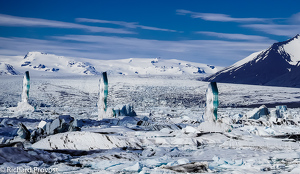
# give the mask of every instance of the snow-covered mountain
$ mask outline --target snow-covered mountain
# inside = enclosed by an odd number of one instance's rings
[[[158,58],[134,58],[115,60],[101,60],[81,58],[72,58],[54,55],[55,54],[50,54],[38,52],[30,52],[24,57],[14,57],[10,59],[8,57],[6,61],[10,62],[15,68],[21,72],[28,71],[34,74],[41,75],[64,75],[68,74],[89,75],[96,75],[103,71],[106,71],[110,74],[135,75],[178,75],[187,74],[191,75],[196,74],[201,74],[206,75],[216,73],[222,67],[217,67],[210,65],[190,62],[173,59],[169,60],[166,60]]]
[[[275,43],[267,49],[260,52],[254,53],[242,60],[220,71],[205,79],[205,81],[212,81],[228,83],[248,84],[263,85],[279,86],[294,87],[300,87],[300,36],[299,34],[294,37],[286,41],[282,42]]]
[[[72,73],[81,74],[94,75],[99,74],[99,72],[95,70],[95,69],[90,63],[72,60],[68,58],[61,56],[57,56],[53,54],[50,54],[38,52],[29,52],[24,58],[21,62],[21,67],[27,68],[38,71],[53,72]]]
[[[1,62],[0,63],[0,75],[20,75],[21,73],[16,70],[13,66],[7,63]]]

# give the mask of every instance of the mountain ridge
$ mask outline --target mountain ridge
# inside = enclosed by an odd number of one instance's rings
[[[198,75],[196,74],[207,76],[207,74],[212,74],[222,67],[218,67],[210,65],[204,64],[173,59],[147,58],[133,58],[114,60],[103,60],[83,58],[72,58],[45,53],[39,52],[28,52],[24,57],[20,57],[16,60],[13,61],[9,59],[15,68],[21,72],[25,71],[29,71],[34,74],[41,75],[77,75],[97,75],[101,72],[106,71],[110,74],[133,75],[182,75],[186,74],[191,75]]]
[[[300,58],[300,41],[300,36],[298,33],[296,36],[286,41],[274,43],[267,49],[260,52],[254,53],[242,60],[204,79],[204,81],[213,81],[227,83],[247,84],[258,85],[283,86],[286,87],[300,87],[300,82],[294,82],[298,74],[300,75],[300,70],[299,66]]]

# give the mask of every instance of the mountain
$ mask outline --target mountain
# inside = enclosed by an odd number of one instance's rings
[[[16,70],[13,66],[7,63],[1,62],[0,63],[0,75],[20,75],[21,73]]]
[[[169,60],[166,60],[158,58],[134,58],[115,60],[104,60],[81,58],[72,58],[50,54],[38,52],[30,52],[24,57],[15,58],[7,59],[13,66],[21,72],[28,71],[32,74],[37,75],[76,75],[97,75],[101,72],[106,71],[110,74],[133,75],[181,75],[185,74],[192,75],[196,75],[198,74],[206,76],[217,72],[221,67],[217,67],[210,65],[190,62],[173,59]]]
[[[38,52],[29,52],[24,58],[21,62],[21,67],[29,69],[39,71],[52,72],[72,73],[85,75],[95,75],[100,74],[92,65],[86,62],[77,61],[61,56],[57,56],[53,54],[50,54]]]
[[[275,43],[267,49],[260,52],[254,53],[242,60],[204,79],[206,81],[211,81],[227,83],[247,84],[260,85],[278,86],[291,87],[300,87],[300,46],[300,36],[299,34],[294,37],[286,41],[282,42]]]

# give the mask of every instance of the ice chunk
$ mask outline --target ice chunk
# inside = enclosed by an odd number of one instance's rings
[[[136,112],[134,111],[133,106],[132,104],[125,104],[127,105],[116,106],[114,110],[115,111],[115,115],[118,116],[136,116]]]
[[[58,133],[58,131],[57,131],[60,127],[61,126],[61,122],[59,118],[58,118],[54,120],[53,120],[49,127],[49,131],[46,132],[49,132],[50,136],[52,134]]]
[[[117,136],[103,135],[103,134],[88,132],[78,131],[76,132],[69,132],[57,134],[46,137],[46,138],[39,141],[32,145],[33,148],[38,149],[45,149],[49,150],[58,149],[81,150],[88,150],[105,149],[109,149],[126,147],[130,147],[136,149],[141,149],[141,147],[138,140],[134,138],[127,139],[123,137]]]
[[[188,127],[182,129],[183,132],[187,134],[190,133],[198,133],[199,131],[195,128],[190,126],[186,126]]]
[[[216,122],[203,122],[199,125],[198,129],[199,131],[208,132],[230,132],[232,129],[232,127],[224,123],[218,121]]]
[[[279,105],[281,106],[276,106],[276,112],[277,118],[283,118],[284,116],[284,114],[287,110],[287,106],[285,105]]]
[[[17,163],[28,163],[37,159],[33,156],[27,153],[27,152],[20,148],[12,147],[2,147],[4,148],[0,148],[0,153],[2,158],[0,158],[0,163],[8,162]]]
[[[176,161],[170,162],[166,165],[170,166],[173,166],[185,164],[190,163],[190,160],[189,160],[185,158],[182,158]]]
[[[44,129],[40,128],[35,129],[37,130],[33,130],[30,136],[30,142],[33,143],[37,141],[38,141],[43,138],[44,132],[45,132]]]
[[[29,96],[30,82],[29,71],[26,71],[23,79],[23,85],[22,96],[21,94],[22,99],[21,102],[19,102],[17,107],[15,109],[16,112],[32,112],[34,111],[34,107],[31,106],[28,102]]]
[[[18,136],[19,137],[26,140],[29,140],[30,136],[30,133],[26,127],[26,126],[21,123],[19,124],[19,128],[17,132]]]
[[[246,113],[247,117],[250,119],[258,119],[264,116],[268,116],[270,113],[268,109],[265,105],[263,105],[258,108],[253,109],[253,110]]]
[[[34,107],[29,104],[30,103],[24,102],[19,102],[17,107],[15,108],[14,109],[15,112],[19,113],[28,112],[32,112],[34,111]]]
[[[220,168],[227,168],[228,165],[237,166],[245,165],[244,164],[244,163],[243,159],[238,159],[234,160],[228,159],[224,159],[217,156],[215,156],[211,159],[215,160],[213,162],[209,164],[209,168],[211,169]]]
[[[45,129],[46,127],[47,122],[46,122],[42,120],[39,124],[38,127],[38,128]]]
[[[206,173],[208,168],[208,164],[206,163],[197,162],[193,162],[191,163],[178,165],[176,166],[162,166],[161,168],[172,170],[176,172],[185,173]]]
[[[142,166],[140,162],[138,162],[132,166],[127,167],[124,169],[125,171],[136,172],[140,172],[142,168]]]
[[[204,120],[210,122],[215,122],[217,119],[217,111],[219,103],[218,100],[218,90],[216,82],[210,82],[210,84],[208,86],[206,93],[206,107],[205,109]]]

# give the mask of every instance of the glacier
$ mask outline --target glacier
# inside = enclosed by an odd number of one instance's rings
[[[154,173],[205,172],[237,173],[283,172],[297,173],[299,166],[300,156],[298,135],[300,135],[299,129],[300,113],[299,106],[295,105],[299,99],[298,88],[270,87],[218,83],[218,102],[217,119],[210,124],[204,119],[207,88],[210,83],[198,81],[196,77],[175,77],[162,76],[148,77],[113,75],[109,75],[109,81],[107,99],[107,107],[122,110],[127,113],[134,107],[135,115],[120,114],[114,117],[98,119],[99,81],[99,76],[87,76],[47,77],[31,76],[30,95],[27,100],[36,109],[32,112],[16,113],[9,109],[17,105],[21,98],[23,76],[0,76],[1,81],[7,82],[0,84],[1,96],[10,96],[0,98],[0,153],[0,168],[15,167],[23,168],[36,167],[40,169],[55,169],[59,172],[84,173]],[[260,108],[266,108],[269,112],[259,112]]]

